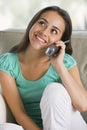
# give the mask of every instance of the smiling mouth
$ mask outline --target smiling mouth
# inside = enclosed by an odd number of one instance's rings
[[[46,40],[43,39],[36,34],[35,33],[36,40],[37,38],[40,42],[41,43],[46,44],[47,43]]]

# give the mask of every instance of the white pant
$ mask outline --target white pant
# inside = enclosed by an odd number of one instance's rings
[[[3,123],[1,124],[0,125],[0,130],[24,130],[22,127],[16,124],[10,123]]]
[[[64,86],[58,83],[52,83],[48,85],[45,90],[42,97],[40,105],[42,114],[42,118],[43,122],[44,130],[87,130],[87,126],[85,122],[80,114],[80,112],[74,110],[73,106],[72,105],[71,99],[68,93],[64,87]]]
[[[70,97],[66,90],[61,84],[56,83],[52,83],[48,85],[45,90],[42,97],[40,105],[41,107],[42,116],[43,122],[44,130],[87,130],[87,126],[85,122],[79,112],[74,110],[72,105]],[[0,130],[25,130],[20,126],[15,124],[9,123],[1,123],[0,126]]]

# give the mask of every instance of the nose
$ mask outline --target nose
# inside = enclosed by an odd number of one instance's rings
[[[47,28],[45,28],[39,32],[43,33],[41,34],[44,35],[46,38],[49,34],[49,29]]]

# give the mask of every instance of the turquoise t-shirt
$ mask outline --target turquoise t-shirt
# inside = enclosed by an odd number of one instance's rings
[[[41,99],[42,94],[45,88],[49,83],[54,82],[60,82],[61,84],[61,80],[59,75],[56,71],[52,65],[50,65],[50,66],[46,73],[39,79],[35,81],[30,81],[24,78],[22,74],[19,61],[17,53],[6,53],[0,56],[0,70],[1,70],[9,74],[13,77],[14,77],[15,80],[18,88],[19,93],[22,99],[25,109],[27,113],[37,124],[40,128],[42,128],[42,124],[41,113],[39,104]],[[76,65],[76,63],[75,59],[71,56],[67,54],[65,54],[64,59],[64,63],[66,67],[68,70],[74,66]]]

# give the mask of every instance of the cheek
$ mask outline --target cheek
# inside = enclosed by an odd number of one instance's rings
[[[38,31],[38,27],[35,23],[30,30],[29,34],[29,38],[31,38],[34,34],[34,33]]]
[[[31,31],[29,31],[29,35],[28,36],[30,41],[31,39]]]
[[[61,38],[62,37],[57,37],[59,36],[51,38],[51,41],[49,42],[53,43],[58,42]]]
[[[35,24],[31,27],[30,31],[33,32],[37,31],[38,30],[38,26],[39,25]]]
[[[33,37],[34,33],[34,26],[30,29],[29,34],[29,39],[31,39]]]
[[[32,27],[29,32],[29,36],[30,35],[33,33],[34,29],[34,27]]]

